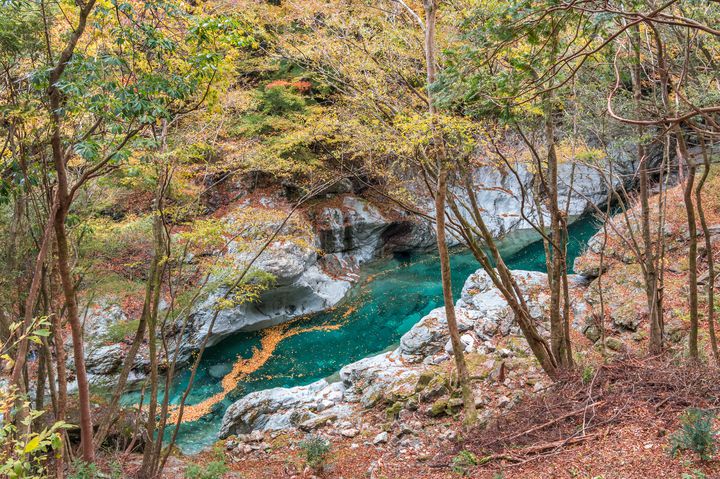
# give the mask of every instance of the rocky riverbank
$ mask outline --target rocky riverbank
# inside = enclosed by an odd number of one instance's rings
[[[333,425],[341,431],[348,429],[347,422],[359,417],[358,411],[383,404],[392,416],[403,410],[424,410],[431,415],[442,415],[458,408],[462,402],[453,396],[449,378],[442,372],[449,363],[451,352],[444,309],[438,308],[425,317],[404,335],[395,349],[375,356],[369,357],[343,367],[335,381],[321,380],[307,386],[269,389],[249,394],[232,405],[223,418],[220,437],[263,431],[278,431],[296,428],[309,431]],[[535,366],[525,342],[521,337],[512,312],[485,272],[480,270],[466,280],[456,311],[466,353],[486,366],[488,374],[500,374],[499,369],[508,370],[504,374],[511,383],[521,368],[523,382],[531,389],[542,382],[542,372]],[[546,274],[516,270],[515,274],[543,334],[548,334],[544,320],[549,297],[546,292]],[[588,320],[588,305],[583,297],[588,283],[585,277],[574,274],[571,278],[573,301],[573,325],[582,330]]]

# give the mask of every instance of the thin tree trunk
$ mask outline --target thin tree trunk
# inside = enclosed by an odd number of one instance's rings
[[[550,291],[550,323],[552,352],[559,367],[566,368],[572,367],[572,350],[569,336],[570,332],[569,323],[569,288],[567,280],[566,240],[566,221],[559,205],[558,190],[558,160],[556,146],[554,115],[555,117],[554,70],[553,67],[547,93],[544,94],[545,112],[545,139],[547,147],[547,169],[548,177],[546,182],[548,207],[550,215],[550,244],[546,246],[546,252],[551,255],[546,260],[548,268],[548,280]],[[551,56],[550,63],[554,62],[556,55],[558,40],[555,25],[551,24],[552,35],[550,41]]]
[[[710,339],[713,356],[716,366],[720,366],[720,355],[718,351],[717,337],[715,329],[714,290],[715,279],[713,251],[709,228],[705,216],[702,197],[702,190],[709,174],[711,165],[709,156],[704,139],[701,135],[700,139],[704,165],[703,173],[697,184],[695,191],[696,203],[697,211],[704,237],[705,250],[708,266],[708,277],[706,286],[707,304],[707,319]]]
[[[464,346],[461,340],[457,322],[452,290],[451,269],[449,253],[446,240],[445,227],[445,202],[447,187],[447,172],[442,166],[438,176],[437,190],[435,199],[436,215],[436,229],[437,243],[440,261],[442,286],[446,317],[458,375],[458,380],[462,395],[465,412],[465,424],[474,424],[477,420],[477,415],[473,392],[471,388],[468,370],[464,357]]]
[[[58,251],[58,266],[72,338],[73,353],[78,389],[78,406],[80,414],[81,444],[83,460],[89,463],[94,461],[93,428],[90,401],[89,384],[86,372],[82,329],[75,292],[75,286],[70,268],[69,247],[65,229],[65,221],[67,210],[63,207],[57,216],[55,228],[55,233]]]
[[[689,157],[683,133],[678,125],[676,132],[678,161],[687,165],[687,175],[685,182],[683,199],[687,217],[688,239],[688,301],[690,321],[690,329],[688,341],[688,352],[690,359],[695,361],[699,360],[698,341],[698,330],[699,326],[698,311],[697,262],[697,230],[695,212],[692,198],[695,185],[696,167],[694,160]]]
[[[650,192],[648,166],[647,168],[648,159],[643,140],[645,128],[639,125],[636,129],[637,141],[637,155],[639,162],[639,190],[641,209],[641,226],[643,243],[642,260],[644,265],[643,269],[650,327],[649,350],[650,354],[660,354],[663,350],[663,337],[662,311],[659,297],[657,272],[655,264],[656,258],[653,245],[650,224],[650,211],[649,200]],[[641,109],[642,91],[641,86],[640,30],[636,25],[632,30],[632,37],[635,59],[635,63],[633,67],[631,76],[633,89],[634,106],[637,114],[641,116]]]
[[[435,123],[435,104],[430,89],[436,78],[436,52],[435,35],[438,0],[425,0],[424,5],[426,18],[425,27],[425,53],[430,116],[433,135],[431,148],[438,169],[437,190],[435,197],[436,221],[436,236],[441,268],[441,275],[444,303],[449,332],[458,375],[458,381],[462,394],[465,413],[465,423],[472,426],[477,420],[477,413],[467,367],[464,357],[464,347],[461,341],[456,317],[452,291],[451,269],[448,249],[446,239],[445,211],[447,188],[447,168],[442,135],[438,133]]]
[[[49,76],[49,84],[47,92],[52,129],[51,143],[53,163],[57,177],[57,212],[54,219],[54,227],[57,250],[57,263],[69,322],[71,330],[78,388],[78,405],[80,413],[81,444],[83,460],[89,463],[94,462],[93,431],[88,382],[84,359],[82,327],[80,321],[74,283],[70,266],[70,255],[65,223],[72,199],[69,195],[69,187],[62,141],[61,127],[62,95],[57,85],[71,60],[78,42],[85,30],[89,17],[97,0],[88,0],[80,8],[77,25],[70,35],[66,44]]]
[[[57,403],[56,420],[65,422],[67,410],[67,381],[66,356],[64,346],[64,331],[62,327],[62,321],[59,307],[53,315],[52,321],[53,337],[55,352],[57,372],[57,383],[58,387],[57,396]],[[64,460],[65,456],[62,450],[56,458],[56,479],[62,479],[64,476]],[[55,262],[49,278],[51,285],[50,289],[53,293],[57,288],[56,283],[56,278],[60,275],[57,271],[57,262]],[[68,441],[64,441],[64,446],[63,451],[70,449],[66,447]],[[63,436],[66,440],[67,436],[64,432]]]
[[[164,175],[158,175],[158,194],[155,201],[156,209],[153,224],[154,247],[155,253],[153,274],[149,288],[149,312],[147,319],[148,340],[150,364],[150,380],[151,394],[148,406],[148,417],[146,423],[146,443],[143,456],[143,463],[139,474],[139,478],[150,479],[156,477],[159,458],[159,452],[163,439],[159,433],[156,438],[159,373],[157,346],[157,317],[163,269],[160,264],[165,253],[164,230],[161,214],[162,210],[162,196],[164,192]]]

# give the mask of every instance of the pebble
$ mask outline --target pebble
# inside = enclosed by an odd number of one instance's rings
[[[457,433],[454,429],[450,429],[442,433],[440,437],[445,440],[452,441],[454,441],[457,437]]]
[[[376,445],[387,443],[388,439],[388,432],[384,431],[378,434],[377,434],[373,440],[373,444]]]
[[[356,437],[359,431],[357,429],[353,428],[346,428],[348,429],[343,429],[339,431],[341,435],[348,438],[351,438]]]

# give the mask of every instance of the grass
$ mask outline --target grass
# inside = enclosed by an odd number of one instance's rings
[[[127,337],[134,334],[137,330],[139,323],[139,319],[132,320],[126,321],[116,323],[110,326],[107,334],[105,338],[107,340],[115,343],[123,340]]]

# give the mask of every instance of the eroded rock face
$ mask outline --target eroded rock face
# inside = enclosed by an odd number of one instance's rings
[[[534,207],[535,203],[533,183],[537,181],[534,175],[523,163],[519,162],[513,166],[514,172],[509,169],[500,168],[495,165],[478,167],[473,173],[472,181],[475,198],[490,231],[496,238],[518,230],[532,230],[532,225],[527,222],[524,216],[537,224],[538,214]],[[594,209],[594,206],[600,206],[606,203],[610,192],[607,182],[596,168],[580,164],[562,163],[558,166],[558,190],[559,202],[567,211],[570,217],[577,217]],[[466,189],[456,189],[455,193],[466,204],[470,204]],[[613,188],[617,188],[621,182],[616,179],[613,183]],[[462,210],[467,218],[471,220],[470,212]]]
[[[434,246],[434,232],[431,223],[417,218],[413,218],[402,212],[393,212],[392,218],[380,211],[377,206],[364,199],[353,196],[344,196],[339,207],[325,207],[311,215],[316,226],[320,249],[325,253],[324,260],[344,262],[352,268],[384,254],[401,251],[418,251]]]
[[[332,307],[340,301],[357,278],[357,269],[359,265],[384,253],[391,238],[397,238],[406,248],[416,250],[432,243],[431,231],[417,222],[402,220],[404,226],[400,227],[396,221],[383,215],[378,208],[366,200],[352,196],[343,196],[341,208],[326,207],[311,215],[315,225],[314,229],[290,231],[294,239],[274,242],[253,264],[253,269],[271,274],[275,279],[274,286],[262,294],[257,302],[223,310],[218,313],[207,346],[212,346],[231,334],[262,329],[291,320],[296,317],[321,311]],[[228,289],[221,286],[197,308],[192,318],[190,331],[182,347],[189,352],[197,348],[208,333],[210,324],[215,313],[215,306]],[[226,254],[240,271],[251,260],[255,251],[241,251],[232,242]],[[277,226],[270,224],[267,229]]]
[[[231,334],[262,329],[281,323],[302,315],[318,312],[333,306],[343,297],[352,284],[349,280],[332,277],[320,268],[314,244],[301,245],[288,241],[273,243],[259,258],[253,267],[263,272],[272,274],[275,279],[274,286],[262,294],[257,302],[244,304],[219,311],[208,340],[208,346],[212,346]],[[187,348],[197,348],[208,333],[217,302],[227,292],[227,287],[220,287],[197,307],[197,311],[192,315],[192,325],[187,344]],[[250,260],[246,253],[236,255],[235,261],[239,269]]]
[[[117,333],[112,330],[126,323],[130,320],[119,305],[106,301],[102,301],[95,304],[90,305],[83,319],[84,327],[84,341],[85,363],[89,381],[95,386],[106,387],[111,387],[116,384],[132,335],[118,343]],[[145,378],[145,368],[147,361],[141,349],[134,361],[127,383],[130,387]],[[74,371],[75,367],[71,338],[68,334],[65,339],[65,346],[68,369]],[[77,387],[76,380],[68,382],[69,391],[73,392]]]

